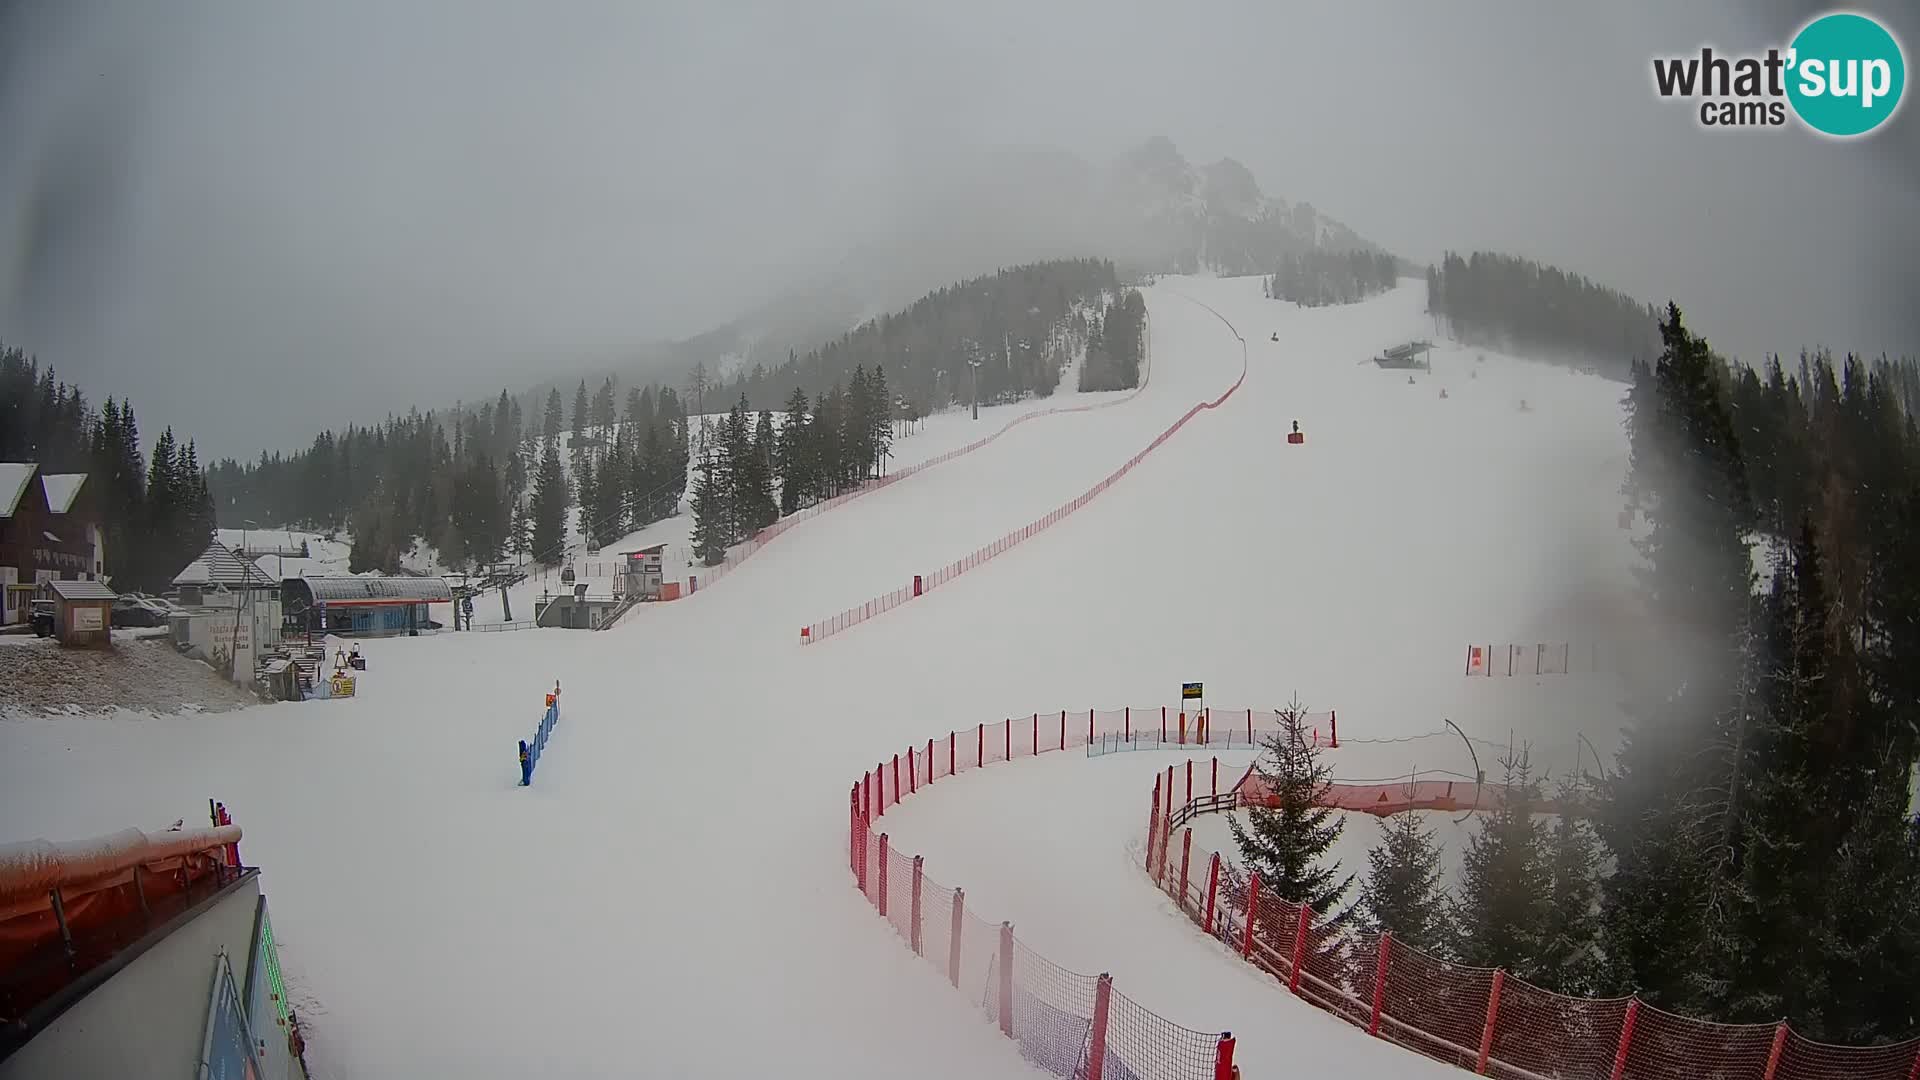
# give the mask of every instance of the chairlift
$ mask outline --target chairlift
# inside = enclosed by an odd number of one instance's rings
[[[575,582],[576,576],[573,564],[570,559],[563,567],[561,574],[561,580],[564,585],[570,586]]]

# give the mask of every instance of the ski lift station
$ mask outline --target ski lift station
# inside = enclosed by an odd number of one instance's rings
[[[370,636],[413,635],[439,627],[430,619],[430,604],[453,603],[451,588],[441,577],[402,577],[352,576],[334,577],[289,578],[281,583],[281,597],[287,628],[301,633]]]
[[[1386,349],[1373,361],[1383,369],[1431,369],[1430,360],[1432,344],[1426,341],[1413,341]]]

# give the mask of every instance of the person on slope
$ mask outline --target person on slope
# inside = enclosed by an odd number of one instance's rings
[[[519,757],[522,776],[519,786],[530,786],[532,764],[529,746],[525,740],[519,740]]]

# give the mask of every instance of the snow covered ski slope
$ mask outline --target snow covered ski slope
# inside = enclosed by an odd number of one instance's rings
[[[1432,332],[1417,283],[1359,306],[1306,310],[1263,299],[1258,280],[1171,279],[1148,289],[1154,368],[1149,388],[1124,406],[1027,422],[985,448],[798,526],[715,588],[600,634],[543,631],[374,641],[356,698],[213,715],[78,717],[0,723],[0,779],[7,838],[84,836],[176,817],[212,794],[230,806],[274,898],[276,928],[323,1076],[734,1076],[757,1072],[852,1077],[1033,1075],[1008,1042],[898,942],[850,887],[845,858],[847,780],[906,743],[1037,709],[1172,700],[1181,680],[1205,680],[1210,700],[1339,707],[1343,738],[1431,732],[1444,716],[1489,739],[1515,729],[1548,742],[1606,688],[1583,678],[1465,680],[1460,661],[1467,642],[1579,639],[1623,579],[1627,551],[1611,515],[1624,461],[1616,386],[1554,368],[1442,348],[1413,385],[1364,361],[1383,347]],[[1125,991],[1173,1020],[1210,1031],[1233,1026],[1253,1077],[1307,1043],[1350,1076],[1437,1076],[1432,1067],[1275,995],[1171,916],[1127,856],[1151,754],[1017,764],[904,805],[902,825],[945,881],[980,889],[975,906],[1057,961],[1126,975]],[[1247,381],[1078,513],[952,584],[812,649],[797,644],[799,625],[944,563],[1076,496],[1241,373],[1241,347],[1228,322],[1249,342]],[[531,788],[519,789],[513,753],[557,677],[568,702]],[[1121,799],[1108,809],[1053,774],[1097,772]],[[1298,418],[1307,443],[1288,447],[1283,432]]]

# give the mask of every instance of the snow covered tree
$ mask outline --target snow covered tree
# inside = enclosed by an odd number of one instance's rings
[[[1391,932],[1400,942],[1431,952],[1446,945],[1450,935],[1440,847],[1432,826],[1417,812],[1405,811],[1380,821],[1381,839],[1368,853],[1369,872],[1361,887],[1359,907],[1368,929],[1378,932]]]
[[[1241,865],[1259,876],[1261,895],[1311,905],[1323,924],[1345,917],[1347,911],[1337,909],[1353,885],[1353,875],[1341,875],[1338,861],[1327,855],[1341,834],[1344,823],[1338,811],[1321,804],[1331,787],[1331,767],[1322,763],[1301,704],[1296,700],[1278,711],[1280,728],[1265,739],[1253,771],[1272,798],[1272,805],[1249,806],[1245,811],[1245,823],[1230,817],[1229,826],[1241,856]]]

